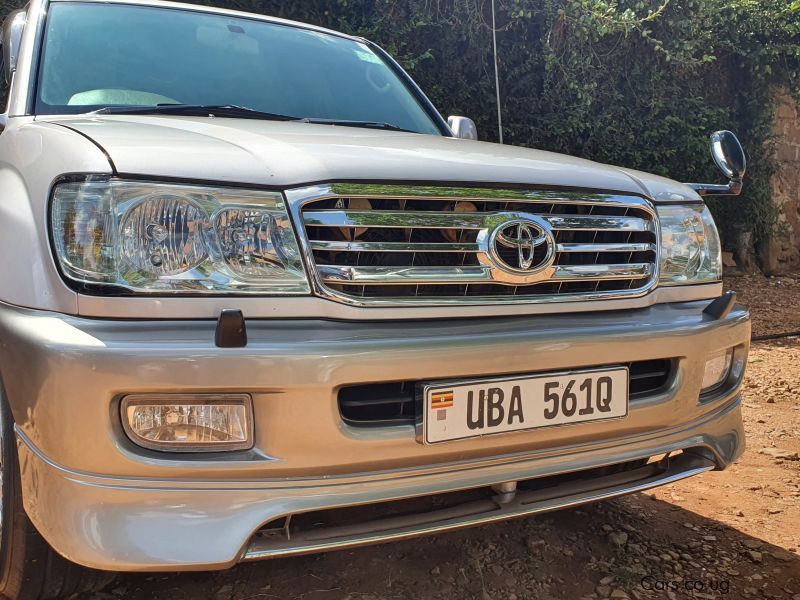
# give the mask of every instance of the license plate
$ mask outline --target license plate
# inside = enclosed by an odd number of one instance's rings
[[[523,377],[488,379],[427,384],[423,386],[424,411],[423,424],[423,441],[428,444],[517,431],[626,417],[628,412],[628,369],[621,367]]]

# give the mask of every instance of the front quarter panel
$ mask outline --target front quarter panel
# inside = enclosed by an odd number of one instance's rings
[[[14,118],[0,136],[0,255],[3,259],[0,263],[0,301],[25,307],[77,314],[77,294],[64,283],[57,271],[49,243],[48,223],[49,197],[52,185],[62,175],[72,173],[88,173],[111,174],[110,164],[103,152],[86,138],[60,125],[36,122],[29,118]]]

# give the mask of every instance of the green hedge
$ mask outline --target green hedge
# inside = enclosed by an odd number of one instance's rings
[[[719,181],[719,176],[708,157],[707,137],[715,129],[728,128],[737,132],[748,150],[751,168],[743,196],[711,201],[726,239],[739,226],[753,231],[757,241],[764,241],[774,230],[775,216],[770,199],[769,180],[775,168],[769,145],[776,87],[800,90],[800,0],[497,0],[501,88],[505,142],[557,151],[666,175],[681,180]],[[483,139],[496,140],[497,130],[488,0],[209,0],[202,3],[287,17],[369,37],[391,52],[421,85],[444,114],[465,114],[476,121]]]

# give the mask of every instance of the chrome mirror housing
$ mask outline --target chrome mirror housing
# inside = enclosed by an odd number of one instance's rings
[[[459,116],[448,116],[448,125],[456,138],[472,140],[478,140],[477,128],[473,120],[467,117]]]
[[[722,130],[712,134],[710,138],[710,149],[713,160],[723,175],[729,179],[728,184],[687,184],[702,196],[709,195],[739,195],[742,190],[744,177],[747,165],[745,153],[736,135],[732,131]]]
[[[720,170],[727,178],[741,181],[745,175],[746,169],[746,159],[743,148],[735,134],[729,131],[717,131],[710,137],[710,148],[713,159]]]

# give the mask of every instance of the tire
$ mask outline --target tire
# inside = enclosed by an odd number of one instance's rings
[[[109,584],[116,574],[84,568],[65,559],[52,549],[31,523],[22,505],[20,471],[11,413],[0,386],[0,472],[2,476],[0,487],[0,600],[46,600],[66,598],[76,593],[98,591]]]

